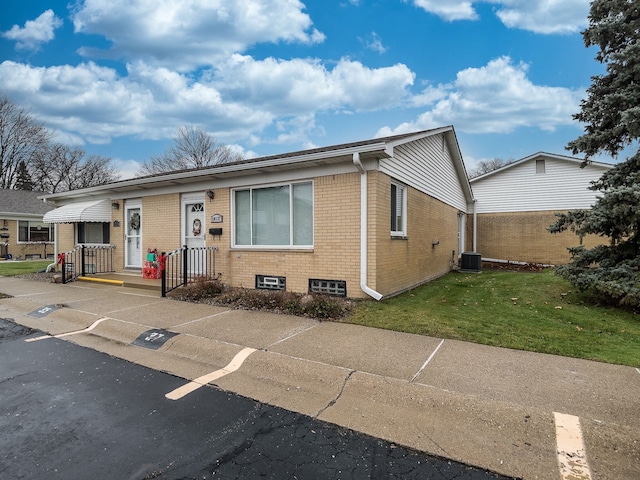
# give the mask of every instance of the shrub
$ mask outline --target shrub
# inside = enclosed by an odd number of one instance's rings
[[[205,298],[210,298],[223,292],[224,288],[224,284],[217,278],[213,279],[205,277],[197,277],[193,282],[189,284],[183,289],[182,294],[185,300],[194,301],[198,301]]]
[[[313,318],[328,319],[343,317],[348,311],[348,305],[344,300],[324,295],[313,294],[315,295],[311,295],[311,300],[302,305],[303,313]]]
[[[322,319],[337,319],[347,314],[350,310],[350,302],[346,299],[316,294],[300,294],[284,291],[263,290],[240,288],[228,288],[218,279],[209,279],[205,277],[200,277],[183,289],[178,299],[194,302],[204,302],[219,305],[223,305],[254,310],[261,310],[294,315],[299,315]]]

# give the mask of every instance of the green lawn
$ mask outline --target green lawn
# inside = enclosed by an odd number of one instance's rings
[[[16,261],[0,262],[0,276],[10,276],[33,273],[44,269],[54,261],[52,260],[37,260],[35,261]]]
[[[452,273],[404,294],[378,302],[361,302],[345,322],[442,338],[463,340],[478,343],[601,361],[640,367],[640,315],[633,313],[591,304],[566,281],[547,270],[542,273],[487,271],[477,274]]]

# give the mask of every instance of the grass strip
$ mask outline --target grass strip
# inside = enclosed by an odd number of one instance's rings
[[[454,339],[489,345],[593,360],[636,367],[640,367],[640,316],[632,312],[592,304],[566,281],[549,269],[540,273],[522,272],[484,271],[480,273],[451,273],[411,291],[379,302],[362,302],[344,322],[441,338]]]

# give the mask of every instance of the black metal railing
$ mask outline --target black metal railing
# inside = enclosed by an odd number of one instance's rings
[[[161,271],[161,288],[162,296],[165,297],[167,293],[179,287],[184,286],[191,282],[197,278],[217,278],[215,271],[215,252],[218,247],[189,247],[185,246],[168,253],[162,252],[158,259]]]
[[[113,267],[113,253],[115,249],[115,245],[78,245],[73,250],[58,255],[58,262],[61,266],[62,278],[61,278],[63,284],[75,280],[80,276],[84,276],[89,274],[110,273],[115,271]]]

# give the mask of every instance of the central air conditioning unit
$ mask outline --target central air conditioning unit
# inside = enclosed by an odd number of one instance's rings
[[[463,252],[461,256],[461,271],[466,272],[481,272],[481,254],[474,252]]]

